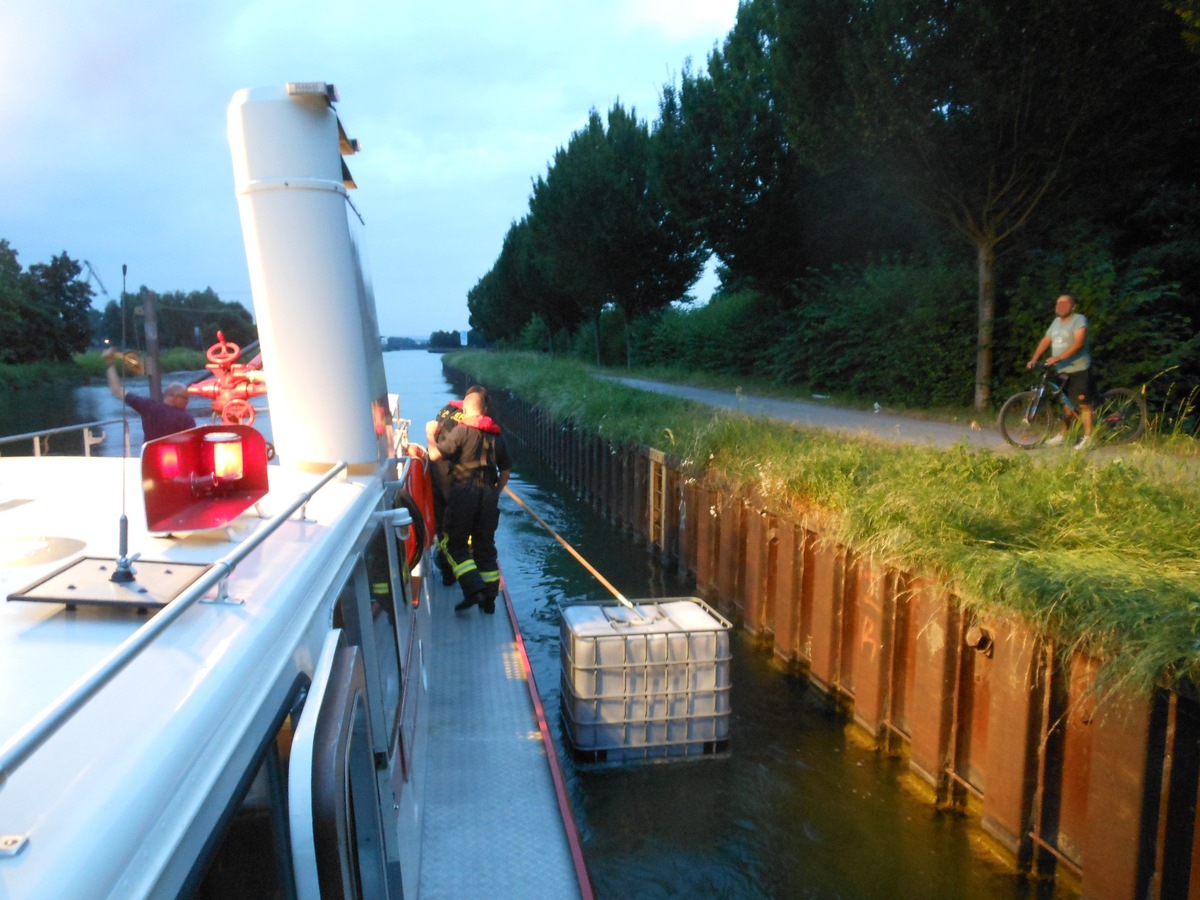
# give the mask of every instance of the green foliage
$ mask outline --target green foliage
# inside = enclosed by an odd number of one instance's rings
[[[535,316],[527,321],[516,340],[512,342],[513,349],[521,351],[548,352],[552,351],[550,330],[542,318]]]
[[[432,332],[429,340],[429,345],[431,349],[456,349],[462,347],[462,342],[460,332],[456,331],[436,331]]]
[[[0,239],[0,334],[5,335],[0,345],[0,364],[17,361],[18,358],[27,355],[16,346],[24,333],[24,327],[22,323],[22,313],[24,305],[24,296],[20,280],[21,274],[21,267],[17,259],[17,255],[6,240]]]
[[[936,259],[924,265],[896,261],[866,268],[863,272],[840,271],[811,277],[804,288],[804,301],[788,317],[768,368],[780,382],[811,385],[825,391],[849,392],[881,403],[914,406],[957,406],[969,402],[971,349],[974,343],[972,273],[967,267]]]
[[[593,109],[584,128],[574,133],[566,146],[557,150],[545,176],[536,180],[527,215],[508,230],[498,260],[467,294],[472,324],[493,340],[516,340],[532,319],[539,318],[550,333],[596,323],[606,308],[617,307],[625,314],[622,323],[683,297],[699,275],[707,255],[696,233],[665,206],[658,178],[660,171],[648,127],[618,103],[608,112],[607,125]],[[593,326],[592,358],[599,362],[604,351]],[[625,334],[625,358],[631,358],[629,336]]]
[[[22,273],[15,252],[5,240],[0,239],[0,332],[5,336],[0,348],[0,363],[68,362],[73,354],[87,346],[91,335],[90,309],[91,289],[85,281],[80,281],[81,266],[64,253],[53,257],[48,264],[35,263]]]
[[[256,340],[257,332],[250,312],[239,303],[222,301],[210,287],[202,291],[158,293],[143,285],[137,292],[128,294],[125,300],[125,323],[121,322],[121,305],[113,299],[106,305],[102,319],[102,336],[113,346],[127,346],[140,350],[144,345],[145,304],[153,302],[158,323],[158,339],[160,348],[189,347],[204,349],[217,341],[217,331],[222,332],[227,340],[244,347]]]
[[[1175,0],[1170,6],[1183,22],[1183,37],[1190,48],[1196,52],[1200,52],[1200,0]]]
[[[536,265],[530,220],[527,216],[510,228],[504,239],[500,255],[493,268],[486,273],[468,293],[467,299],[471,326],[487,340],[492,342],[516,339],[531,320],[537,317],[551,333],[575,327],[582,319],[578,307],[565,301],[560,292],[553,288]]]
[[[207,367],[208,362],[205,352],[184,347],[176,347],[163,351],[160,355],[160,368],[163,373],[202,371]],[[238,362],[249,362],[253,354],[248,356],[244,352]]]
[[[783,302],[789,297],[788,287],[810,263],[805,247],[819,223],[805,213],[811,177],[786,134],[786,123],[776,105],[769,61],[771,9],[765,3],[750,3],[740,6],[736,23],[721,48],[710,52],[705,72],[694,72],[685,64],[679,87],[669,86],[663,91],[657,135],[663,167],[674,173],[664,178],[669,204],[702,234],[705,244],[719,256],[732,288],[752,287]]]
[[[861,484],[843,523],[847,538],[865,551],[944,574],[970,605],[994,611],[1017,612],[1056,637],[1109,661],[1108,678],[1124,680],[1143,690],[1163,675],[1196,677],[1200,668],[1191,622],[1184,627],[1178,613],[1200,605],[1200,570],[1188,543],[1200,538],[1200,527],[1188,508],[1200,497],[1191,479],[1172,480],[1121,460],[1098,464],[1069,454],[1047,461],[959,449],[953,452],[904,451],[875,478]]]
[[[626,366],[629,352],[625,318],[621,310],[609,308],[602,311],[598,320],[581,325],[571,338],[569,353],[571,357],[586,362],[597,362],[601,365],[610,366]],[[597,347],[599,355],[597,359]]]
[[[708,304],[689,309],[671,307],[655,317],[637,360],[643,365],[668,364],[681,368],[734,375],[749,374],[759,370],[761,361],[768,356],[771,346],[778,337],[780,315],[772,298],[755,291],[747,290],[713,297]]]
[[[9,391],[19,391],[25,389],[50,386],[73,386],[79,384],[83,371],[75,362],[60,362],[40,361],[20,364],[11,364],[0,362],[0,390]]]
[[[204,352],[188,348],[173,348],[159,353],[160,370],[164,373],[187,372],[199,372],[206,368],[208,361]],[[91,378],[104,379],[107,366],[99,350],[91,350],[75,354],[71,370],[73,381],[78,382],[80,374]]]
[[[1066,453],[1043,459],[957,447],[947,451],[781,427],[589,377],[579,362],[548,362],[529,355],[455,353],[447,362],[494,389],[506,389],[580,430],[616,441],[655,446],[681,456],[694,475],[708,470],[764,499],[776,511],[813,509],[825,518],[834,536],[856,550],[898,566],[943,578],[969,608],[1020,614],[1062,642],[1079,647],[1106,661],[1105,678],[1144,689],[1166,678],[1200,680],[1200,644],[1195,636],[1200,606],[1200,565],[1193,549],[1200,544],[1200,488],[1189,469],[1159,466],[1157,457],[1136,455],[1111,461]]]

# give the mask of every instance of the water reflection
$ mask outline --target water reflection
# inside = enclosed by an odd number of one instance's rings
[[[122,454],[125,443],[123,439],[125,426],[129,431],[129,444],[135,456],[144,440],[139,415],[115,398],[104,383],[72,388],[40,387],[0,394],[0,435],[9,435],[96,422],[108,423],[93,430],[95,435],[103,435],[101,442],[91,449],[95,456],[117,456]],[[82,436],[80,431],[73,430],[49,437],[49,452],[53,454],[76,455],[82,452]],[[210,411],[206,400],[194,398],[187,409],[197,418],[197,424],[207,424]],[[32,441],[0,445],[0,453],[7,455],[31,455]],[[128,380],[128,389],[136,393],[149,394],[145,378]]]
[[[972,848],[972,829],[964,819],[940,813],[908,792],[906,764],[858,747],[847,735],[844,722],[800,680],[785,676],[741,633],[733,641],[731,747],[728,756],[606,769],[576,767],[556,734],[597,897],[826,898],[925,897],[1006,898],[1054,894],[1053,887],[1035,888],[990,866]],[[607,598],[609,593],[511,501],[504,500],[498,541],[501,563],[519,615],[534,673],[551,717],[559,716],[559,602]],[[688,595],[691,587],[663,570],[637,541],[609,525],[575,497],[561,491],[553,475],[523,454],[519,443],[513,488],[626,596],[640,598]]]

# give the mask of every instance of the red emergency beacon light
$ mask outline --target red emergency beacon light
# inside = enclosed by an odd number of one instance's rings
[[[203,426],[163,437],[144,445],[142,453],[142,478],[148,530],[159,533],[174,533],[219,528],[231,522],[268,492],[266,441],[261,434],[250,426],[224,424]]]

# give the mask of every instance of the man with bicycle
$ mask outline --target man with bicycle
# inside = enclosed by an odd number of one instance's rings
[[[1075,311],[1076,301],[1072,295],[1064,294],[1057,298],[1055,307],[1056,317],[1037,346],[1026,368],[1033,368],[1046,350],[1051,349],[1051,356],[1046,359],[1046,366],[1055,366],[1058,374],[1064,376],[1064,389],[1069,397],[1078,402],[1084,435],[1074,447],[1082,450],[1090,445],[1093,426],[1093,389],[1090,371],[1090,353],[1087,342],[1088,321],[1085,316]],[[1064,421],[1062,433],[1046,441],[1047,446],[1063,444],[1069,423]]]

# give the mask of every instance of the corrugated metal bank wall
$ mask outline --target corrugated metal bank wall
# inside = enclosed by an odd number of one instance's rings
[[[605,518],[644,537],[656,552],[695,578],[697,591],[755,637],[783,668],[808,675],[812,685],[843,710],[859,737],[907,760],[915,784],[939,807],[968,811],[1013,864],[1032,875],[1057,877],[1090,898],[1199,897],[1197,803],[1200,780],[1200,702],[1165,690],[1142,696],[1108,696],[1098,708],[1092,688],[1096,662],[1082,655],[1065,653],[1018,620],[974,618],[940,582],[858,554],[826,536],[819,515],[791,514],[768,501],[725,489],[716,476],[698,480],[683,474],[678,460],[653,448],[618,446],[551,420],[519,398],[496,392],[491,412]]]

